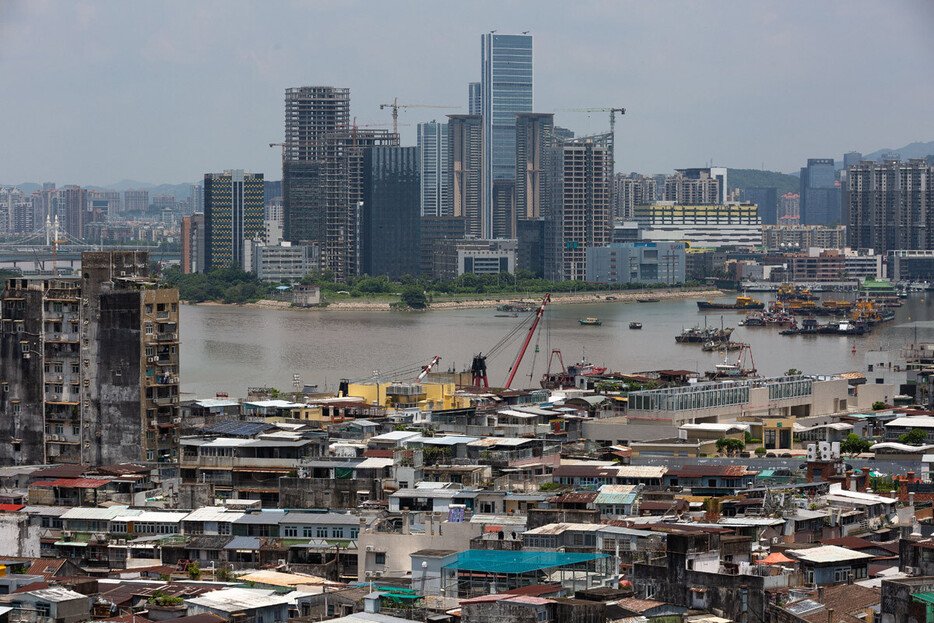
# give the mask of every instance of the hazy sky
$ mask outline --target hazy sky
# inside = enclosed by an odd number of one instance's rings
[[[191,182],[208,172],[238,167],[281,179],[280,153],[267,144],[283,140],[283,89],[303,85],[350,86],[353,112],[359,124],[390,122],[390,111],[378,107],[398,96],[400,102],[464,106],[462,110],[411,109],[400,113],[403,144],[415,144],[415,123],[466,111],[467,83],[480,79],[480,33],[531,31],[534,37],[536,112],[562,108],[624,106],[628,114],[617,123],[617,170],[649,173],[705,164],[794,171],[809,157],[840,157],[846,150],[870,151],[934,138],[934,1],[824,0],[670,2],[662,1],[351,1],[105,1],[0,0],[0,73],[5,87],[0,106],[0,183],[53,182],[103,185],[127,178],[157,183]],[[597,132],[608,126],[606,114],[557,113],[556,122],[579,132]]]

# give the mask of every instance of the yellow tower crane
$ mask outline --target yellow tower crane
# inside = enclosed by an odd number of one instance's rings
[[[458,109],[462,107],[458,106],[446,106],[436,105],[414,104],[398,104],[398,98],[394,97],[393,103],[380,105],[381,110],[388,108],[392,108],[393,128],[393,132],[397,135],[398,121],[398,112],[400,108],[421,108],[444,109]]]

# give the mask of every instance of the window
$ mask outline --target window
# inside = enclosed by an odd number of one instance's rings
[[[342,527],[331,527],[331,538],[335,538],[342,539],[344,536],[344,532]]]
[[[308,526],[304,526],[302,529],[302,534],[303,538],[310,538],[313,536],[313,532],[312,527]]]
[[[284,527],[284,532],[283,536],[288,537],[298,537],[298,527],[293,525],[288,525]]]
[[[374,563],[377,565],[385,565],[386,561],[386,557],[385,553],[377,552],[374,557]]]
[[[319,526],[317,527],[316,528],[316,537],[319,538],[327,538],[327,527],[323,526]]]
[[[147,323],[145,326],[145,334],[148,335],[152,335],[153,333],[153,325]]]
[[[359,530],[358,528],[351,528],[350,531],[350,537],[348,538],[354,539],[358,538]]]
[[[218,525],[218,535],[229,535],[231,530],[231,526],[229,522],[219,522]]]

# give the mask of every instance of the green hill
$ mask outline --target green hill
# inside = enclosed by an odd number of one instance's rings
[[[770,187],[777,187],[779,195],[790,192],[799,193],[799,177],[779,172],[751,169],[737,169],[729,168],[727,176],[729,188]]]

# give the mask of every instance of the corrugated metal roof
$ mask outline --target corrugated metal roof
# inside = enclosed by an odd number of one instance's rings
[[[872,555],[863,553],[837,546],[831,545],[826,545],[820,547],[796,550],[789,550],[788,553],[800,560],[817,564],[839,562],[867,560],[875,557]]]
[[[105,508],[74,508],[70,509],[61,515],[62,520],[111,520],[117,516],[138,514],[143,511],[136,509],[131,509],[127,506],[113,506]]]
[[[206,506],[197,509],[188,514],[183,521],[232,522],[244,515],[244,512],[237,510],[229,510],[223,506]]]

